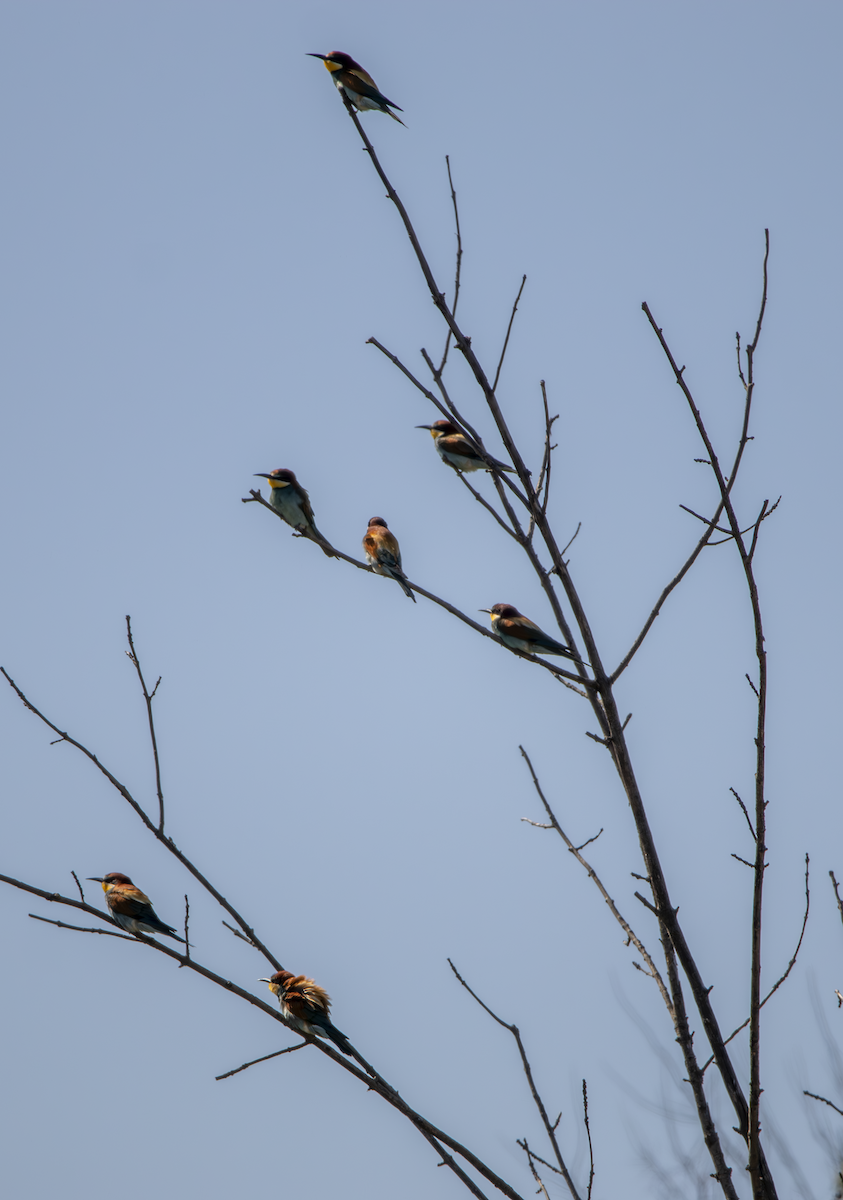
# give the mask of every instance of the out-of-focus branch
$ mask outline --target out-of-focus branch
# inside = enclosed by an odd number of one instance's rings
[[[518,1027],[503,1020],[482,1000],[466,982],[449,957],[448,963],[458,981],[484,1010],[501,1026],[511,1033],[517,1045],[525,1075],[527,1079],[534,1102],[538,1111],[558,1164],[559,1172],[563,1177],[574,1200],[580,1200],[580,1197],[563,1158],[556,1134],[557,1125],[550,1122],[545,1106],[536,1086],[529,1061],[525,1051]]]

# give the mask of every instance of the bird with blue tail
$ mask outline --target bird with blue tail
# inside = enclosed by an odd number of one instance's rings
[[[403,570],[400,549],[397,539],[388,528],[385,520],[380,517],[374,517],[369,520],[366,534],[363,539],[362,544],[368,563],[375,572],[395,579],[408,597],[415,602],[416,598],[409,586]]]
[[[503,463],[487,455],[483,456],[474,444],[453,422],[443,419],[430,424],[420,425],[415,428],[427,430],[431,433],[437,453],[445,463],[460,472],[471,472],[481,469],[497,472],[514,472],[514,468]]]
[[[384,113],[403,125],[404,123],[391,109],[403,112],[401,108],[382,94],[372,78],[351,56],[343,52],[335,51],[325,55],[311,52],[307,55],[321,59],[329,72],[336,87],[354,106],[360,112],[374,110]]]
[[[564,656],[578,663],[583,662],[570,648],[552,638],[510,604],[500,603],[489,609],[478,610],[490,614],[491,629],[507,647],[532,655],[540,654]]]
[[[298,482],[292,470],[280,468],[268,473],[255,473],[255,477],[267,478],[270,488],[269,502],[274,511],[300,536],[304,536],[319,545],[327,556],[336,557],[334,550],[317,528],[315,524],[313,511],[308,494]]]
[[[183,944],[185,940],[178,936],[173,928],[162,922],[156,914],[148,897],[134,885],[131,879],[122,873],[112,872],[103,877],[88,877],[89,881],[100,882],[111,914],[117,924],[132,934],[164,934]]]

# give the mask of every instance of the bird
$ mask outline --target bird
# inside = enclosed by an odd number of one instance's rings
[[[270,990],[278,999],[282,1016],[291,1027],[306,1034],[330,1039],[346,1055],[353,1056],[353,1051],[347,1037],[333,1025],[329,1018],[331,1001],[326,991],[311,979],[303,975],[296,975],[282,968],[270,977],[258,980],[268,984]]]
[[[471,472],[481,469],[492,471],[514,472],[514,468],[503,463],[487,455],[484,457],[466,435],[454,423],[443,419],[429,425],[420,425],[415,428],[428,430],[433,438],[436,449],[443,461],[461,472]]]
[[[255,476],[267,479],[270,486],[270,504],[286,523],[290,525],[300,536],[304,536],[317,543],[328,557],[335,557],[333,549],[315,525],[313,510],[310,503],[308,494],[298,482],[292,470],[280,468],[268,473],[255,473]]]
[[[405,123],[390,110],[404,111],[380,92],[371,76],[347,53],[335,51],[325,55],[310,52],[308,55],[322,60],[330,73],[336,88],[361,112],[368,110],[376,110],[386,114],[403,125]]]
[[[478,610],[490,614],[492,630],[507,647],[532,655],[540,653],[567,657],[579,663],[583,662],[574,652],[542,631],[537,625],[522,614],[511,604],[499,603],[488,609]]]
[[[369,519],[367,531],[362,542],[367,561],[375,572],[395,579],[403,589],[406,595],[416,602],[415,596],[408,584],[402,566],[400,549],[396,537],[388,528],[385,520],[379,516]]]
[[[131,879],[122,873],[112,872],[103,877],[87,877],[91,881],[99,882],[105,894],[107,903],[112,916],[121,927],[134,934],[164,934],[184,944],[184,940],[176,934],[174,929],[161,921],[156,914],[148,897],[134,885]]]

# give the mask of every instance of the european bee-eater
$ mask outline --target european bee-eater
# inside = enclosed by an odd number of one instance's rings
[[[566,646],[550,637],[512,605],[500,603],[489,609],[478,610],[490,614],[492,630],[506,646],[528,654],[544,654],[565,656],[577,662],[583,661]]]
[[[327,55],[312,53],[308,55],[321,59],[330,73],[336,88],[345,94],[358,111],[377,110],[404,124],[390,109],[404,110],[387,98],[380,92],[371,76],[349,55],[343,52],[331,52]]]
[[[313,510],[310,503],[308,494],[298,482],[294,473],[288,469],[277,469],[270,473],[254,473],[259,477],[267,479],[270,486],[270,503],[275,511],[300,535],[306,537],[320,545],[326,555],[333,557],[333,552],[328,542],[315,526]]]
[[[292,1028],[310,1035],[329,1038],[345,1055],[353,1056],[353,1052],[346,1036],[333,1025],[329,1018],[331,1000],[326,991],[312,980],[303,975],[296,976],[282,968],[270,978],[262,978],[258,981],[269,983],[269,989],[278,999],[283,1018]]]
[[[137,888],[127,876],[116,872],[112,872],[103,877],[88,877],[90,881],[100,882],[112,917],[121,927],[134,934],[164,934],[184,944],[184,939],[178,936],[173,928],[163,923],[156,914],[148,897]]]
[[[436,449],[443,461],[461,472],[470,472],[482,469],[493,471],[514,472],[514,468],[488,456],[484,458],[468,437],[451,422],[443,419],[437,421],[431,425],[420,425],[415,428],[428,430],[432,435]]]
[[[416,598],[408,585],[402,566],[399,544],[395,536],[388,528],[384,518],[374,517],[369,520],[367,531],[362,543],[367,560],[375,572],[395,579],[410,598],[415,602]]]

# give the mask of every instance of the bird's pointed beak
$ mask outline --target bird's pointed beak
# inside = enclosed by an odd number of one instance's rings
[[[268,479],[270,477],[269,473],[254,473],[255,477],[260,477]]]
[[[103,881],[102,877],[87,877],[87,881],[91,881],[98,882],[102,883]]]
[[[491,609],[482,608],[477,611],[489,614],[491,613]]]
[[[262,977],[257,980],[260,982],[265,982],[269,983],[272,981],[268,978],[266,978]]]
[[[312,52],[306,52],[306,56],[316,57],[324,61],[326,58],[326,56],[318,53]]]
[[[418,425],[414,428],[427,430],[429,431],[432,427],[432,426],[428,424],[424,424],[422,425]]]

